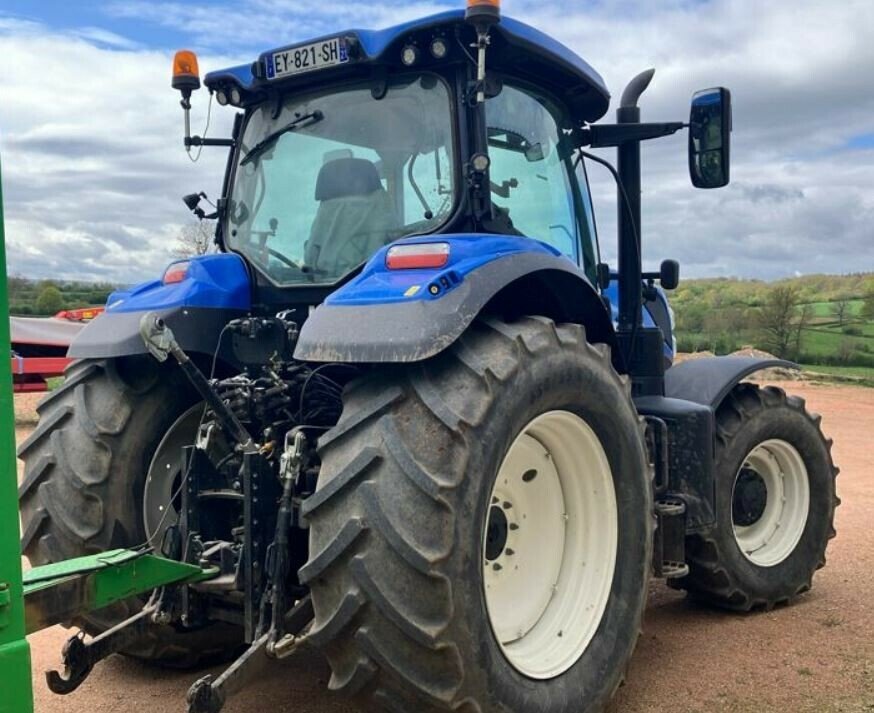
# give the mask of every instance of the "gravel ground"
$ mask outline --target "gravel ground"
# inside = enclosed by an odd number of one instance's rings
[[[807,399],[809,408],[822,414],[825,431],[835,440],[834,457],[842,471],[838,483],[843,503],[837,514],[838,537],[829,547],[828,566],[815,577],[813,590],[791,606],[744,616],[709,610],[687,602],[685,595],[653,583],[642,636],[628,675],[609,713],[640,713],[670,710],[674,713],[725,711],[736,713],[771,712],[874,711],[874,605],[870,604],[874,581],[874,539],[870,527],[874,506],[874,452],[871,448],[871,433],[874,428],[874,389],[794,383],[785,387]],[[57,627],[31,636],[36,704],[38,713],[100,713],[112,711],[146,710],[152,713],[184,712],[187,686],[200,674],[167,672],[116,656],[100,665],[80,690],[65,698],[54,697],[45,687],[42,671],[57,665],[60,649],[69,632]],[[268,709],[301,713],[355,713],[356,709],[324,690],[329,674],[323,659],[307,650],[278,665],[271,675],[226,707],[227,713],[253,713]],[[28,396],[16,400],[21,416],[31,409],[36,400]],[[31,428],[23,425],[16,433],[21,440]]]

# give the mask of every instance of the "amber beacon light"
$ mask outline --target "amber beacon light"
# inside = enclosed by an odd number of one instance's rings
[[[500,0],[468,0],[467,6],[466,17],[467,21],[478,22],[484,21],[488,23],[497,23],[500,19]]]
[[[172,87],[177,90],[190,95],[191,92],[200,88],[199,70],[197,57],[194,52],[187,50],[181,50],[176,52],[173,62]]]

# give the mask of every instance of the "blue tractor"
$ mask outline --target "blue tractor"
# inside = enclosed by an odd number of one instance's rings
[[[664,291],[678,286],[677,262],[646,273],[641,265],[640,142],[688,129],[691,180],[702,189],[729,183],[730,93],[720,87],[695,94],[689,122],[641,123],[638,102],[653,74],[646,71],[627,85],[613,124],[600,124],[611,98],[597,71],[566,47],[523,23],[501,16],[498,0],[470,0],[467,7],[379,31],[352,30],[265,52],[250,64],[209,73],[204,81],[212,99],[237,111],[230,138],[190,136],[190,97],[202,85],[193,53],[176,54],[173,79],[185,109],[187,150],[216,146],[230,149],[222,192],[207,216],[199,193],[184,199],[197,216],[216,220],[216,252],[171,263],[161,278],[112,295],[105,311],[74,342],[65,383],[41,402],[39,427],[18,450],[27,470],[20,490],[24,553],[36,564],[137,544],[216,571],[207,582],[159,589],[148,602],[133,600],[75,621],[92,639],[77,637],[65,648],[65,672],[48,680],[58,693],[76,688],[97,660],[115,651],[180,667],[218,656],[237,658],[224,675],[198,680],[188,696],[191,712],[214,712],[264,666],[306,644],[323,650],[331,666],[330,688],[390,711],[534,712],[599,711],[619,686],[640,632],[648,582],[654,575],[714,605],[742,611],[785,603],[808,589],[824,558],[837,502],[830,445],[800,399],[743,381],[751,373],[781,362],[731,357],[701,359],[674,366],[674,322]],[[600,260],[586,167],[605,163],[618,184],[618,264],[614,270]],[[586,151],[590,147],[616,147],[617,167]]]

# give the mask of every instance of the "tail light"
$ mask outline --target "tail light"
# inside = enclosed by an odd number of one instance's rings
[[[425,243],[419,244],[398,245],[389,249],[386,259],[387,267],[391,270],[431,268],[441,268],[448,263],[450,252],[450,245],[446,243]]]
[[[174,284],[182,282],[187,277],[190,264],[190,261],[184,261],[171,264],[166,270],[163,276],[162,281],[164,285]]]

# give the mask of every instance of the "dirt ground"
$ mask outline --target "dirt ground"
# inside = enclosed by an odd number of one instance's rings
[[[874,533],[871,526],[874,519],[874,389],[792,383],[786,389],[805,397],[811,410],[822,413],[825,432],[835,440],[834,457],[842,472],[837,483],[843,503],[837,514],[838,536],[828,550],[828,566],[815,577],[813,590],[791,606],[744,616],[709,610],[688,602],[683,594],[653,583],[643,633],[629,673],[609,713],[638,713],[669,710],[673,713],[768,712],[874,711]],[[43,671],[56,666],[67,631],[56,627],[31,637],[36,705],[38,713],[133,711],[177,713],[185,710],[185,693],[190,683],[203,673],[170,673],[116,656],[100,665],[80,690],[65,698],[54,697],[44,686]],[[228,713],[253,713],[267,709],[300,713],[353,713],[357,710],[325,690],[330,671],[317,653],[305,651],[278,665],[274,673],[227,706]],[[16,403],[23,413],[32,408],[32,397]],[[29,426],[18,429],[19,440],[28,434]]]

